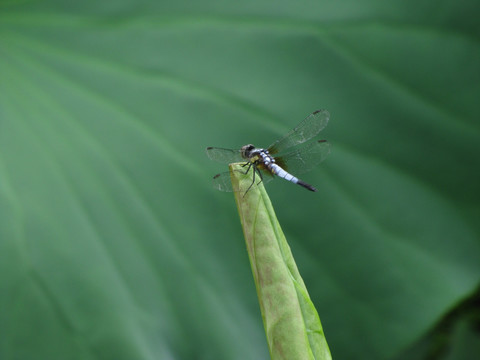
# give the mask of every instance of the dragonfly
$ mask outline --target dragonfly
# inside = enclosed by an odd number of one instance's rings
[[[316,110],[308,116],[297,126],[267,148],[258,148],[251,144],[245,145],[239,149],[231,149],[215,147],[207,147],[206,152],[209,159],[222,163],[228,163],[244,162],[242,166],[246,168],[245,175],[253,168],[253,181],[246,191],[245,195],[256,182],[256,174],[260,179],[257,184],[262,182],[266,183],[277,176],[314,192],[318,191],[315,187],[301,180],[290,173],[301,174],[308,172],[323,161],[330,152],[330,144],[325,140],[316,140],[315,138],[327,125],[330,116],[328,110]],[[241,190],[233,188],[229,171],[214,176],[213,184],[216,189],[229,192]]]

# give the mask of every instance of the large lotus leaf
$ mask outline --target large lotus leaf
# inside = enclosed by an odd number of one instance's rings
[[[319,168],[303,177],[320,190],[315,194],[281,180],[267,184],[270,198],[321,321],[334,359],[385,359],[397,357],[425,336],[452,309],[475,290],[480,281],[480,106],[480,30],[478,1],[443,2],[427,1],[197,1],[7,1],[0,2],[0,359],[265,359],[268,352],[254,285],[233,196],[212,190],[210,177],[228,167],[209,162],[203,150],[207,146],[237,147],[250,143],[265,147],[319,107],[329,110],[332,119],[322,134],[332,145],[331,155]]]

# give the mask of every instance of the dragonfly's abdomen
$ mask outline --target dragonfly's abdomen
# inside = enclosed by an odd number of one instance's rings
[[[278,165],[274,163],[273,163],[268,166],[268,167],[271,172],[280,177],[295,184],[298,183],[299,179],[289,173],[283,169]]]
[[[259,153],[259,154],[262,160],[261,160],[263,164],[267,167],[270,172],[288,181],[290,181],[294,183],[298,183],[298,178],[295,177],[283,169],[278,165],[275,163],[275,159],[271,156],[264,150]]]
[[[259,155],[262,159],[263,164],[267,167],[269,171],[278,176],[286,180],[299,185],[311,191],[318,191],[313,186],[304,182],[296,177],[292,175],[275,163],[275,159],[271,156],[264,150],[259,152]]]

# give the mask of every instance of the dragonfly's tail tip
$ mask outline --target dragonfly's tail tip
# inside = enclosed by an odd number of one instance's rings
[[[314,187],[311,185],[304,182],[300,180],[299,180],[297,184],[313,192],[317,192],[318,190]]]

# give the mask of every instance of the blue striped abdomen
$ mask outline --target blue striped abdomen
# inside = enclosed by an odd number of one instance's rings
[[[274,163],[270,163],[272,164],[269,164],[269,168],[271,169],[274,174],[288,181],[295,183],[295,184],[298,183],[298,178],[295,177],[283,169],[278,165]]]

